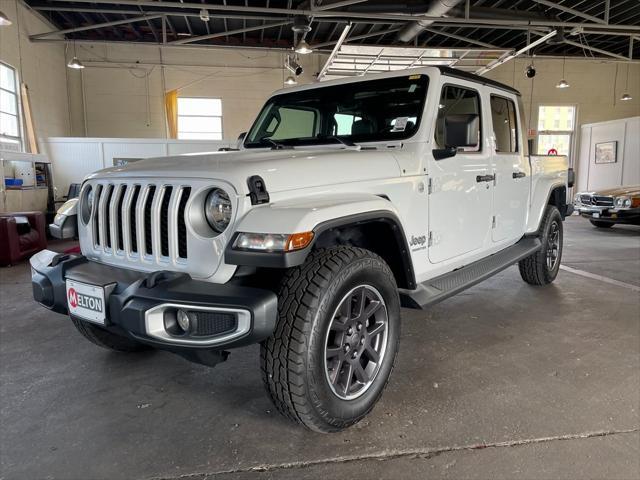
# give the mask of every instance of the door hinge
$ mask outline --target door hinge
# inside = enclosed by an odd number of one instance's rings
[[[496,216],[493,216],[492,219],[492,228],[495,229],[496,227]]]
[[[433,190],[433,185],[432,178],[429,178],[428,181],[428,185],[427,190],[429,195],[432,194]]]
[[[428,240],[427,244],[429,248],[430,247],[433,246],[433,233],[431,230],[428,235]]]

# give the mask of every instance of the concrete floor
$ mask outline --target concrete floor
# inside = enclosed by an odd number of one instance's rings
[[[259,378],[257,346],[235,351],[225,363],[212,370],[160,352],[131,355],[110,353],[85,342],[67,319],[37,306],[31,299],[27,264],[0,270],[1,293],[0,350],[0,479],[132,479],[274,479],[359,478],[417,478],[638,479],[640,470],[640,229],[631,226],[598,231],[585,220],[573,217],[566,222],[565,265],[579,272],[563,270],[550,288],[532,288],[521,281],[515,267],[425,312],[403,310],[403,335],[397,366],[384,397],[369,417],[343,434],[321,435],[307,432],[278,416],[265,394]]]

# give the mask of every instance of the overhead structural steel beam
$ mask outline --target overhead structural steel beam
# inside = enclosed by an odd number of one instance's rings
[[[434,17],[419,15],[384,13],[352,12],[331,10],[320,11],[311,9],[301,9],[247,6],[220,5],[206,4],[206,8],[210,11],[225,11],[282,15],[303,15],[317,17],[329,17],[345,19],[361,19],[388,20],[394,22],[413,22],[419,20],[429,20],[441,23],[468,23],[464,18],[448,17]],[[565,22],[558,20],[529,20],[507,19],[485,19],[475,18],[470,20],[470,23],[487,25],[525,26],[532,27],[564,27],[568,28],[579,27],[587,28],[602,26],[602,20],[594,23]],[[55,0],[55,2],[68,3],[81,3],[119,5],[123,5],[139,7],[179,9],[202,9],[202,3],[177,3],[160,0],[156,1],[139,0]],[[620,30],[632,32],[640,32],[640,25],[627,25],[613,24],[606,27],[610,30]]]
[[[270,28],[284,26],[292,23],[292,21],[288,20],[286,21],[278,22],[269,24],[265,24],[257,26],[243,28],[199,36],[181,39],[169,42],[169,45],[178,45],[202,41],[222,37],[255,31],[268,29]]]
[[[396,27],[398,28],[387,29],[375,32],[364,34],[352,36],[347,39],[349,41],[355,41],[362,40],[400,31],[403,27]],[[322,48],[333,45],[337,44],[340,40],[330,41],[317,44],[313,44],[313,48]]]
[[[63,35],[69,33],[73,33],[83,31],[92,30],[137,22],[142,21],[147,21],[153,19],[164,17],[163,13],[155,15],[145,15],[119,20],[100,23],[78,27],[46,32],[38,34],[30,35],[30,40],[32,40],[58,34]]]
[[[502,56],[498,59],[481,68],[474,73],[481,75],[513,59],[519,56],[540,44],[545,42],[556,35],[557,31],[555,30],[530,43],[526,46],[513,53]]]
[[[333,9],[351,5],[365,2],[366,0],[345,0],[323,5],[312,7],[312,11],[323,11]]]
[[[548,0],[532,0],[535,2],[573,15],[596,23],[607,24],[608,22],[608,17],[606,20],[582,12],[562,5]]]
[[[499,48],[494,45],[466,37],[442,31],[437,29],[431,28],[423,28],[423,31],[427,31],[435,34],[440,35],[469,43],[488,48]]]
[[[585,49],[608,56],[616,58],[623,60],[628,60],[628,58],[623,55],[621,55],[605,50],[580,43],[566,39],[564,39],[563,43],[569,45],[579,48]],[[532,30],[531,33],[541,36],[545,36],[547,32],[543,32],[536,30]]]
[[[351,24],[347,24],[342,31],[338,40],[335,45],[335,46],[321,70],[318,75],[317,78],[318,81],[322,79],[327,72],[331,64],[337,55],[351,28]]]

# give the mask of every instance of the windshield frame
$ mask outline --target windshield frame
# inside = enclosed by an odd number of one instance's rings
[[[375,83],[380,83],[404,79],[408,82],[419,79],[420,85],[425,89],[417,109],[415,125],[412,130],[394,132],[394,136],[389,134],[393,132],[376,132],[379,138],[359,140],[352,135],[328,135],[324,137],[317,137],[282,139],[274,140],[285,147],[299,147],[329,145],[340,145],[341,141],[336,141],[335,137],[341,137],[348,142],[361,144],[368,143],[393,142],[406,141],[418,135],[423,121],[431,79],[426,73],[416,73],[407,75],[396,75],[387,77],[348,82],[310,88],[298,89],[291,91],[284,91],[268,98],[244,138],[242,146],[246,149],[267,148],[273,148],[268,142],[253,141],[249,142],[254,132],[265,120],[265,116],[274,104],[289,96],[294,96],[307,94],[312,95],[314,91],[322,89],[330,89],[348,86],[353,89],[359,85]],[[296,104],[292,101],[291,105]]]

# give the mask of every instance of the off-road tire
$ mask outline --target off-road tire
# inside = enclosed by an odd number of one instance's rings
[[[595,227],[603,229],[607,229],[613,227],[614,223],[613,222],[609,222],[594,220],[590,220],[590,223]]]
[[[539,232],[542,247],[540,250],[519,262],[519,269],[522,279],[529,284],[538,286],[550,284],[554,281],[558,273],[561,261],[562,254],[563,234],[563,224],[561,215],[558,209],[552,205],[548,205],[545,211],[541,224],[541,228]],[[550,234],[554,224],[557,225],[559,236],[559,249],[556,262],[553,268],[549,268],[547,256],[550,246]]]
[[[94,344],[107,349],[122,352],[135,352],[148,350],[152,347],[148,346],[129,338],[112,333],[88,322],[71,317],[72,322],[78,331],[87,339]]]
[[[274,334],[261,344],[261,369],[266,390],[278,410],[285,416],[314,431],[325,433],[340,431],[358,422],[373,409],[387,383],[395,362],[400,334],[400,303],[395,279],[389,267],[378,255],[361,248],[340,246],[312,252],[303,265],[288,270],[281,283],[278,298],[278,318]],[[326,336],[335,311],[354,286],[362,284],[373,286],[381,295],[386,305],[388,320],[386,350],[378,371],[370,386],[359,398],[344,400],[335,395],[325,375]]]

